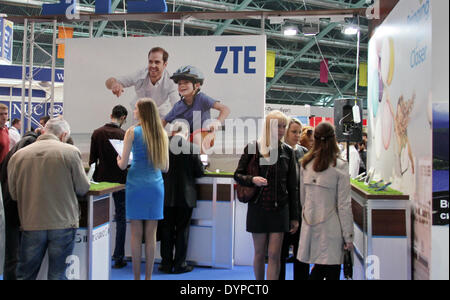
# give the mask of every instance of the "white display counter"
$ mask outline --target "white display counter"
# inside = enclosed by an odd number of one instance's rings
[[[189,237],[187,261],[193,265],[208,266],[215,268],[225,268],[229,269],[233,268],[234,262],[235,232],[235,196],[234,179],[229,175],[208,175],[197,180],[198,194],[197,206],[193,211],[191,222]],[[130,226],[127,226],[127,230],[125,246],[125,256],[131,258],[130,238],[131,236],[130,230]],[[159,247],[160,243],[158,241],[155,256],[155,262],[160,262],[161,259]],[[115,234],[115,223],[113,222],[111,246],[114,250]],[[144,260],[145,251],[143,250],[143,260]]]
[[[67,257],[66,262],[69,264],[66,270],[66,277],[70,280],[110,280],[111,270],[110,225],[111,223],[113,202],[112,193],[124,189],[126,185],[116,185],[115,187],[94,191],[89,191],[85,197],[79,199],[79,205],[81,213],[81,217],[75,239],[75,246],[72,255]],[[46,254],[37,278],[40,279],[47,279],[48,258]]]
[[[352,184],[352,207],[354,219],[354,227],[355,231],[354,238],[355,253],[354,258],[354,274],[353,279],[358,280],[368,280],[372,279],[391,280],[411,280],[411,217],[409,196],[405,195],[370,195]]]

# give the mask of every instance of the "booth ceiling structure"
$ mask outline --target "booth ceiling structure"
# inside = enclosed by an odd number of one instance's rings
[[[161,36],[184,35],[188,36],[203,35],[242,35],[267,34],[267,49],[276,53],[274,78],[267,78],[266,102],[278,104],[331,106],[341,94],[354,96],[354,88],[356,80],[357,44],[356,36],[347,36],[341,32],[347,21],[344,17],[359,16],[361,37],[360,50],[360,61],[364,63],[367,59],[369,32],[365,11],[372,1],[362,0],[252,0],[167,0],[168,13],[128,14],[126,0],[111,0],[113,14],[105,15],[95,14],[95,0],[79,0],[80,8],[80,18],[76,20],[67,20],[62,16],[57,19],[57,25],[75,28],[73,38],[90,37]],[[53,39],[53,17],[40,17],[43,4],[59,3],[59,0],[0,0],[0,14],[5,14],[14,21],[14,52],[13,63],[21,66],[24,26],[23,18],[36,19],[34,27],[35,41],[39,47],[34,48],[33,66],[51,66],[48,56],[40,48],[51,54]],[[320,32],[316,37],[306,36],[300,33],[294,36],[284,36],[282,32],[283,22],[276,21],[277,18],[301,27],[315,23],[319,25]],[[326,83],[320,83],[320,63],[324,57],[328,61],[333,80]],[[358,96],[366,104],[366,91],[359,88]],[[56,59],[56,67],[63,67],[64,63],[62,59]]]

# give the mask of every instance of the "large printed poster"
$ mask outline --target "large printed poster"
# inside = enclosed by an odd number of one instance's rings
[[[190,66],[201,72],[205,80],[199,90],[214,101],[218,101],[229,109],[228,119],[259,119],[264,116],[265,90],[266,36],[196,36],[194,37],[160,37],[73,39],[66,41],[65,75],[64,102],[66,118],[72,126],[72,132],[80,134],[90,133],[108,121],[113,105],[122,104],[129,109],[128,126],[133,123],[133,107],[136,100],[155,86],[145,83],[146,76],[151,77],[149,50],[155,47],[160,47],[166,50],[169,56],[164,70],[170,76],[182,67]],[[160,114],[166,116],[181,97],[175,84],[175,90],[164,95],[155,96],[161,105]],[[124,87],[119,96],[107,87],[109,78],[120,79]],[[217,118],[221,111],[211,108],[210,113],[211,119]],[[163,97],[169,98],[163,110]],[[162,83],[169,89],[170,80]]]
[[[432,123],[431,72],[432,68],[431,53],[431,0],[404,0],[399,2],[381,26],[377,28],[369,44],[368,104],[369,114],[369,140],[368,165],[375,170],[375,179],[382,179],[386,182],[391,181],[393,187],[410,196],[413,219],[413,235],[412,239],[413,271],[414,279],[429,279],[431,248],[432,153]]]

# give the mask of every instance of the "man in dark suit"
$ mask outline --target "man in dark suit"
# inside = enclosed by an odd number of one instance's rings
[[[127,110],[123,105],[118,105],[113,108],[111,116],[111,122],[95,130],[92,135],[90,153],[89,164],[96,163],[95,171],[93,176],[93,180],[99,182],[111,182],[125,184],[126,182],[127,171],[122,171],[117,165],[117,153],[113,147],[109,140],[112,139],[124,140],[125,131],[121,127],[125,122],[128,114]],[[116,240],[113,258],[115,261],[113,268],[124,268],[127,264],[124,260],[124,250],[126,230],[125,199],[125,190],[113,193],[115,208],[116,232]]]
[[[161,254],[162,260],[158,270],[167,273],[184,273],[192,271],[193,267],[186,264],[186,257],[187,253],[190,222],[193,210],[196,206],[197,198],[197,193],[195,183],[196,178],[203,176],[204,171],[204,167],[199,157],[200,151],[197,146],[191,143],[187,139],[189,128],[174,124],[175,128],[179,127],[170,139],[169,172],[164,176],[165,190],[164,219],[160,222],[159,227],[161,242]],[[175,246],[175,255],[173,255],[173,250]]]

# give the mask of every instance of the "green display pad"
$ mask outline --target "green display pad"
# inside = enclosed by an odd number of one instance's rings
[[[374,191],[377,189],[373,188],[369,188],[369,186],[364,184],[364,182],[359,182],[356,180],[351,179],[351,183],[358,188],[364,191],[368,194],[375,195],[402,195],[404,194],[400,192],[389,187],[384,191]],[[374,181],[370,182],[373,183],[377,183]],[[379,184],[380,187],[384,185],[380,184]]]
[[[89,192],[90,191],[99,191],[120,186],[120,184],[119,183],[101,182],[99,183],[95,183],[97,184],[91,183]]]

